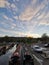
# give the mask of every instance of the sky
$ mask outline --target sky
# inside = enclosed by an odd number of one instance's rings
[[[44,33],[47,33],[49,36],[49,0],[0,0],[0,36],[5,36],[5,35],[17,37],[27,37],[25,36],[30,37],[37,37],[35,38],[40,37],[42,37],[40,36]]]

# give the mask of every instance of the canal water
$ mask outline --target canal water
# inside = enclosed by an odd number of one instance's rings
[[[16,44],[15,46],[7,51],[6,54],[2,55],[1,57],[0,55],[0,65],[8,65],[9,61],[10,58],[13,53],[16,49]]]

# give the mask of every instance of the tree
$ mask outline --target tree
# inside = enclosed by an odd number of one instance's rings
[[[41,38],[42,38],[42,42],[45,43],[47,43],[49,38],[47,34],[45,33],[44,33]]]
[[[42,38],[48,38],[48,36],[45,32],[42,36]]]
[[[8,42],[9,38],[7,35],[4,37],[4,41]]]

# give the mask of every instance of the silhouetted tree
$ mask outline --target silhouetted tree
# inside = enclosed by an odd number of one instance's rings
[[[43,43],[47,43],[49,38],[47,34],[45,33],[44,33],[41,38],[42,38]]]

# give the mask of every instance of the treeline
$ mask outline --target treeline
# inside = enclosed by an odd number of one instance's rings
[[[0,42],[24,42],[24,43],[28,42],[29,43],[36,42],[38,40],[36,38],[26,37],[10,37],[6,36],[4,37],[0,37]]]
[[[44,33],[41,37],[42,38],[37,38],[25,37],[10,37],[6,36],[4,37],[0,37],[0,42],[18,42],[31,43],[37,43],[39,41],[43,41],[41,42],[45,43],[49,42],[49,36],[46,36],[48,35]]]

